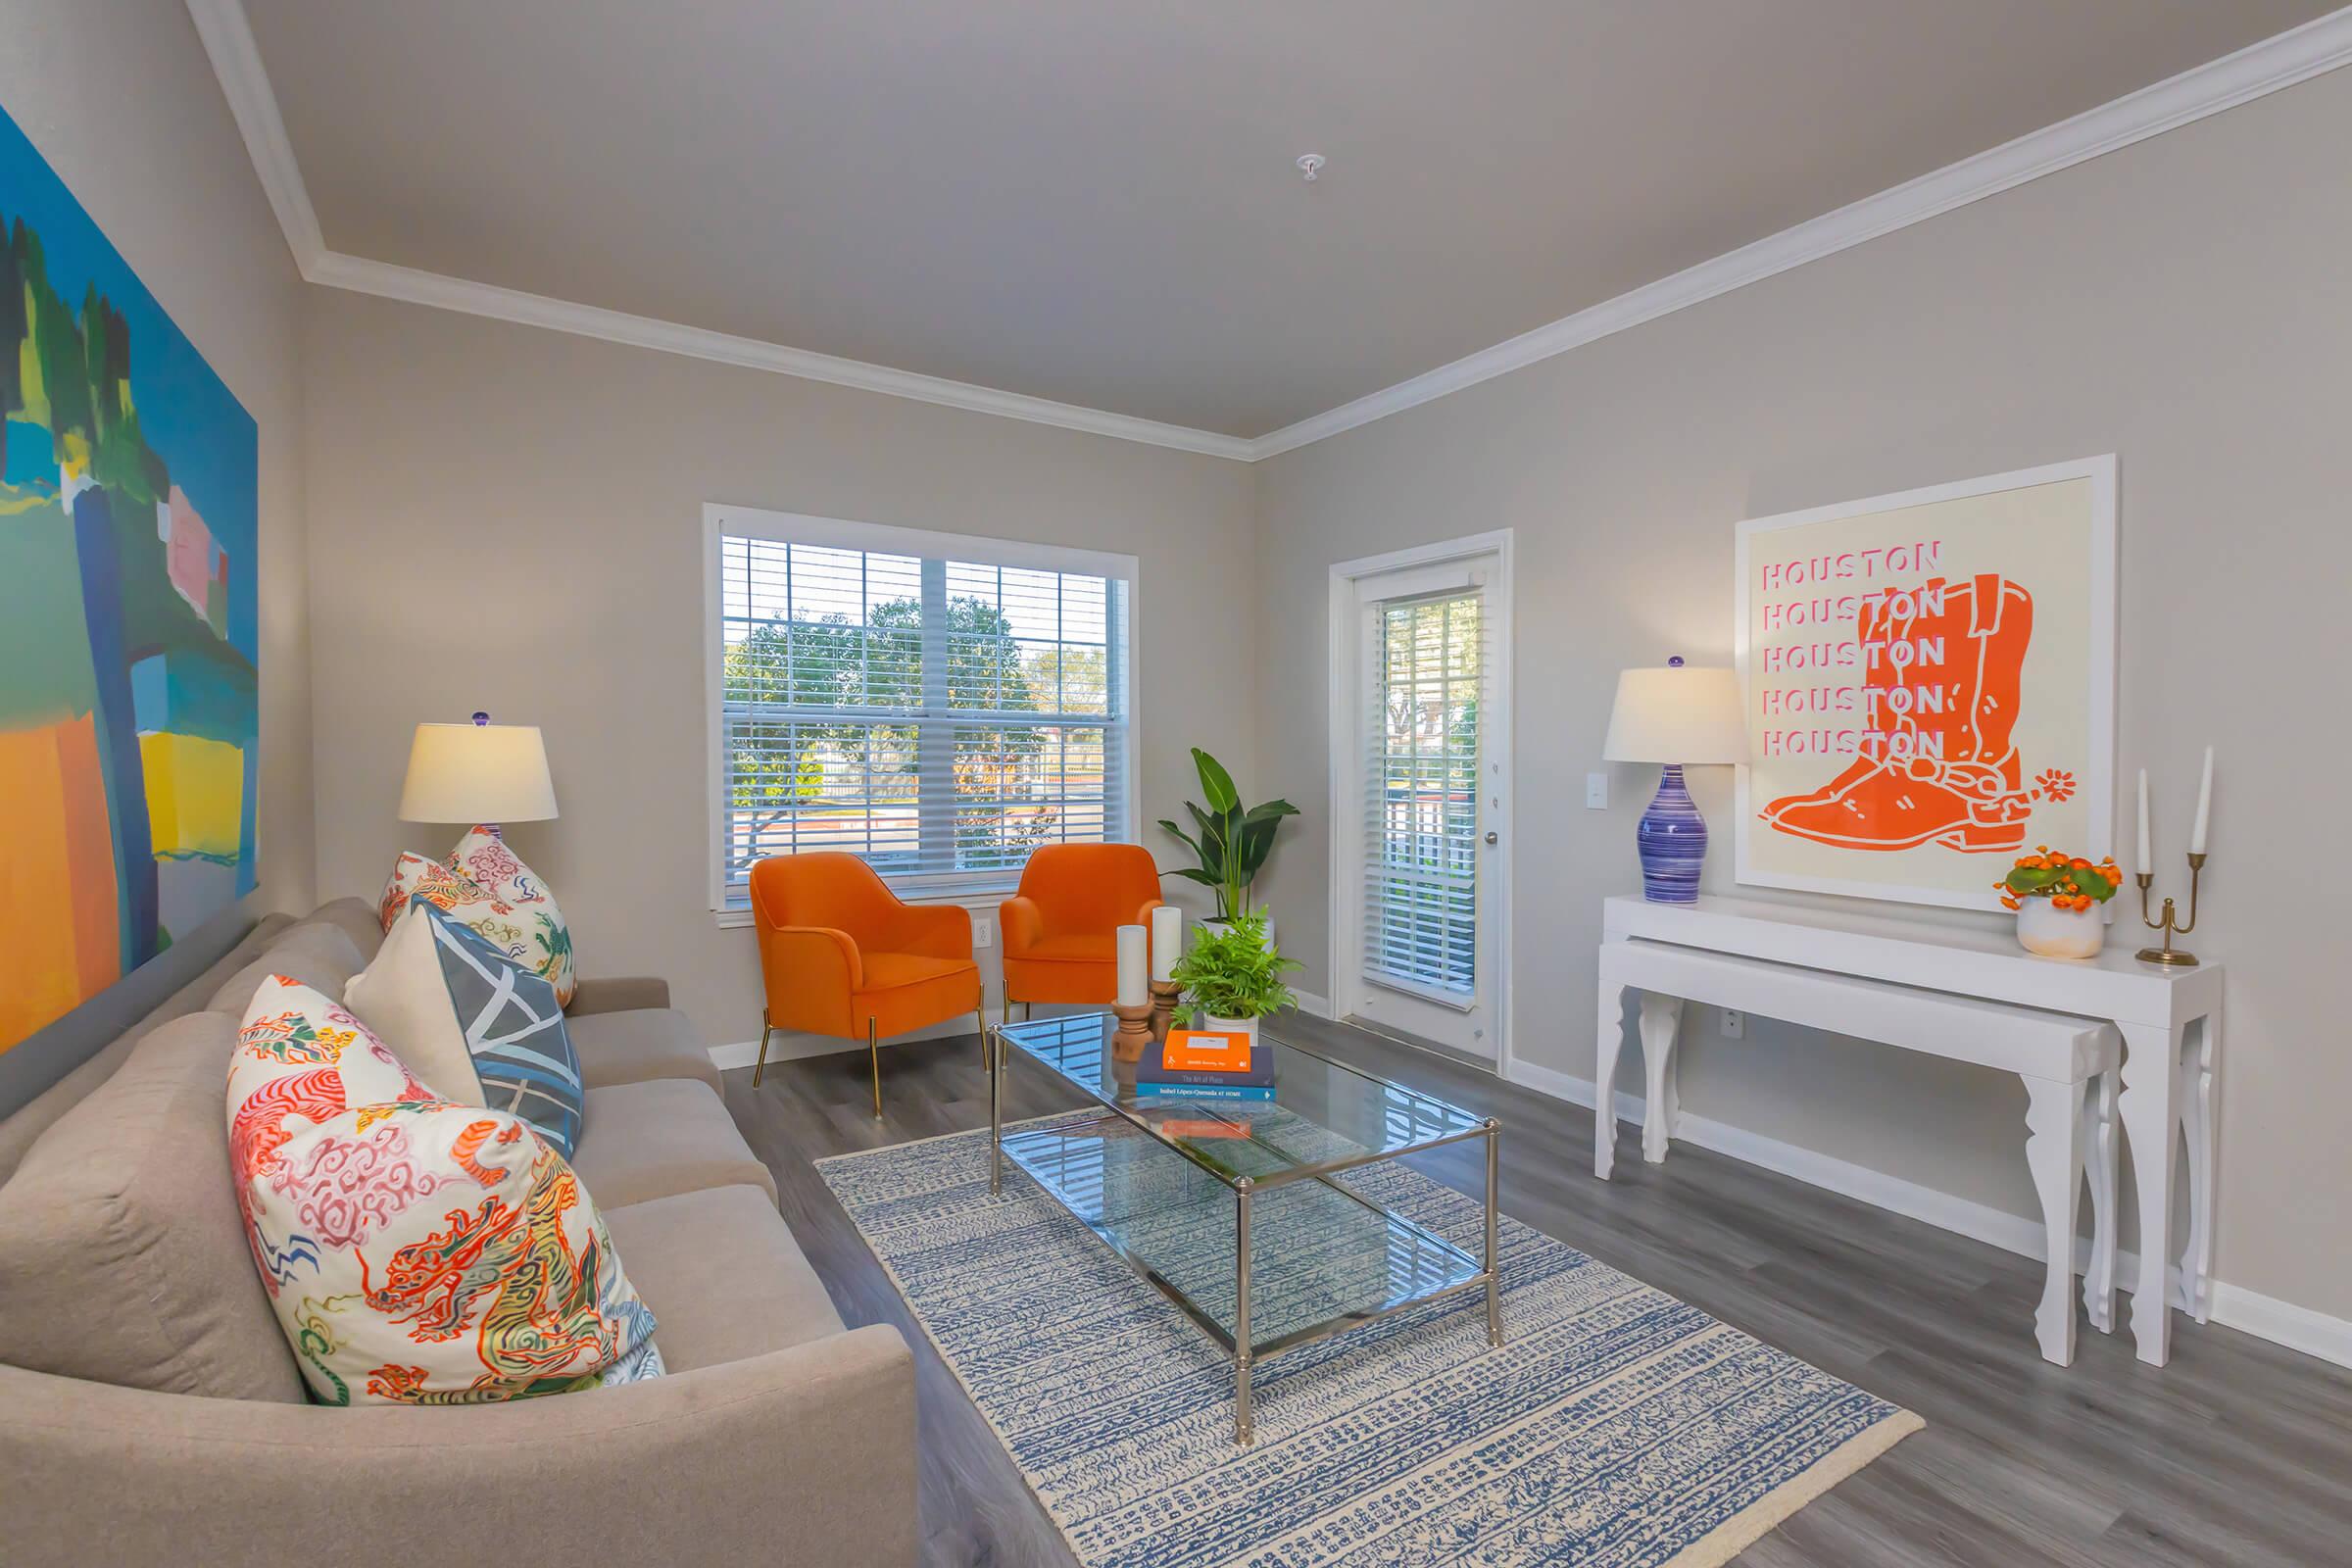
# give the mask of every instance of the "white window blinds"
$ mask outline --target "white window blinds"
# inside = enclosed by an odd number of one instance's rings
[[[1380,603],[1374,610],[1365,785],[1364,973],[1369,981],[1456,1006],[1468,1006],[1476,997],[1480,700],[1486,652],[1482,589]]]
[[[717,531],[718,897],[721,907],[744,907],[750,866],[761,858],[827,849],[858,854],[905,893],[953,894],[1009,888],[1032,848],[1044,843],[1115,841],[1129,837],[1127,658],[1130,583],[1119,575],[958,558],[953,549],[856,548],[858,524],[822,523],[805,539]],[[865,531],[893,542],[946,539],[878,528]]]

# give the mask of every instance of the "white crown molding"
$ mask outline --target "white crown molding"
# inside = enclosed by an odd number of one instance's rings
[[[891,396],[1236,461],[1249,461],[1250,443],[1243,438],[1075,406],[633,315],[326,251],[304,273],[309,280],[321,285],[728,365],[865,390]]]
[[[257,172],[300,271],[307,279],[325,251],[323,239],[241,0],[186,0],[201,42],[215,70]]]
[[[186,0],[302,276],[314,283],[721,363],[1241,462],[1258,462],[1402,412],[2305,80],[2352,62],[2352,6],[2039,130],[1643,286],[1397,384],[1259,437],[1247,439],[1045,400],[347,256],[327,250],[240,0]]]
[[[1032,397],[439,274],[338,253],[327,248],[241,0],[185,0],[301,274],[310,283],[973,412],[1235,461],[1250,461],[1251,444],[1244,438]]]
[[[2044,128],[1634,290],[1397,384],[1257,438],[1250,443],[1252,462],[1290,451],[1440,398],[2212,115],[2352,63],[2351,6]]]

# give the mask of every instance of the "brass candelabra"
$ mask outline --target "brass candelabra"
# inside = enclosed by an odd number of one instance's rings
[[[2143,926],[2163,934],[2162,947],[2142,948],[2135,956],[2141,961],[2171,966],[2192,966],[2200,962],[2193,954],[2173,948],[2173,938],[2192,932],[2196,924],[2199,876],[2207,856],[2193,851],[2186,856],[2191,871],[2191,886],[2187,921],[2179,922],[2175,900],[2169,895],[2162,900],[2161,920],[2150,917],[2149,908],[2152,873],[2141,869],[2135,877],[2141,891]]]

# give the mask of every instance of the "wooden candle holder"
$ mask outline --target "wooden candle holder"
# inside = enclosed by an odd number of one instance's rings
[[[1140,1061],[1152,1040],[1151,1021],[1153,1008],[1151,1004],[1128,1005],[1114,1003],[1111,1009],[1120,1021],[1112,1039],[1112,1050],[1114,1060],[1131,1063]]]
[[[1172,1026],[1172,1015],[1182,988],[1173,981],[1152,981],[1149,987],[1152,1001],[1151,1030],[1154,1039],[1164,1044]]]

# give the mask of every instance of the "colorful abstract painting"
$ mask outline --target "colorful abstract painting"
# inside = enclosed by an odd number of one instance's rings
[[[0,112],[0,1052],[119,981],[254,886],[257,796],[257,425],[16,125]]]

